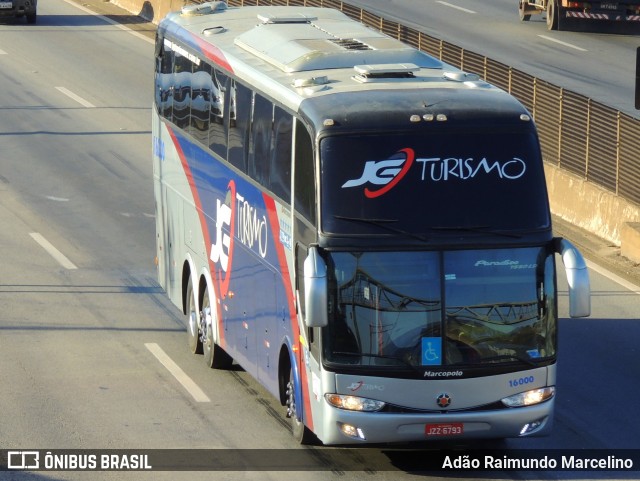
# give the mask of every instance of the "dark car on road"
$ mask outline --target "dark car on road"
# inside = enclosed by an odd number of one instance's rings
[[[26,17],[27,23],[32,24],[36,23],[37,13],[37,0],[0,0],[0,18],[11,17],[19,18]]]

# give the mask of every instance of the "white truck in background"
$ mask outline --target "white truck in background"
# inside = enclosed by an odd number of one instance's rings
[[[558,0],[519,0],[519,16],[521,21],[529,21],[532,14],[540,14],[546,11],[546,21],[548,30],[561,30],[568,21],[580,21],[606,23],[628,24],[633,22],[640,30],[640,0],[604,0],[582,1]]]

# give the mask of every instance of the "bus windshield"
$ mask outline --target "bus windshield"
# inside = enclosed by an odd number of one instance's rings
[[[323,339],[325,358],[331,363],[377,368],[430,368],[462,366],[474,367],[516,362],[532,365],[541,360],[554,357],[556,352],[556,320],[554,290],[555,267],[552,253],[543,247],[430,252],[326,252],[330,277],[329,302],[329,323]]]
[[[437,230],[458,229],[526,230],[530,231],[548,229],[550,222],[543,168],[537,138],[532,131],[517,130],[500,133],[492,132],[442,132],[438,133],[330,136],[321,140],[322,198],[322,228],[325,233],[347,235],[388,235],[392,230],[416,234],[430,234]]]

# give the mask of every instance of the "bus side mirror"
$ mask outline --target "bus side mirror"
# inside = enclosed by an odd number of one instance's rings
[[[559,238],[555,239],[555,251],[561,255],[565,268],[569,289],[570,317],[589,317],[591,312],[590,299],[590,284],[588,270],[585,260],[575,246],[565,239]]]
[[[316,246],[310,246],[304,264],[305,324],[309,327],[325,327],[328,323],[328,293],[327,270],[326,264],[320,255]]]

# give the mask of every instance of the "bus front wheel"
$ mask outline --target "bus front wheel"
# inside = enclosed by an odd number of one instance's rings
[[[317,439],[313,433],[305,426],[303,420],[298,418],[298,411],[295,399],[296,397],[295,384],[293,376],[293,371],[290,367],[289,376],[289,381],[286,387],[286,402],[287,410],[286,417],[289,418],[293,436],[297,443],[304,445],[308,445],[317,444]]]

